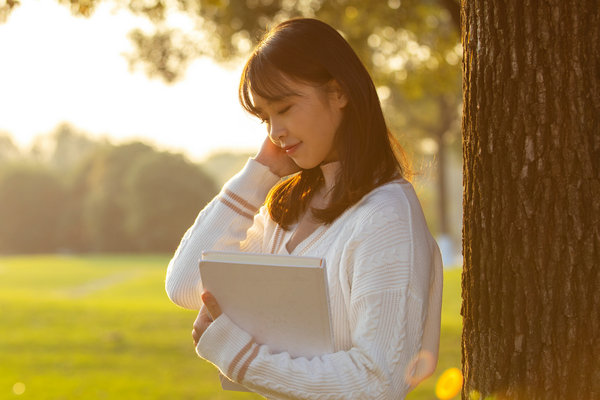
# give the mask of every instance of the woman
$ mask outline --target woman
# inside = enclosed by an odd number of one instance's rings
[[[197,354],[215,364],[227,377],[270,399],[401,399],[421,380],[433,372],[437,359],[439,337],[442,271],[439,250],[428,229],[418,200],[411,185],[405,178],[407,171],[394,148],[372,80],[355,53],[335,29],[315,19],[294,19],[282,23],[269,32],[257,47],[246,64],[240,83],[240,100],[243,107],[266,123],[268,135],[257,155],[225,185],[220,194],[202,210],[194,224],[185,235],[167,271],[166,289],[170,298],[180,306],[201,310],[194,325],[193,335]],[[202,293],[197,264],[204,249],[316,256],[326,260],[335,347],[335,352],[311,359],[290,357],[287,353],[272,354],[267,345],[254,342],[251,336],[222,314],[217,300],[208,292]]]

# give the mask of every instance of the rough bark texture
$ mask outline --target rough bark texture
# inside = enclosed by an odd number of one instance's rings
[[[513,399],[600,399],[600,0],[505,0],[463,0],[461,6],[462,17],[464,110],[463,116],[464,202],[463,248],[464,258],[462,315],[464,319],[462,351],[464,377],[463,400],[475,393]]]

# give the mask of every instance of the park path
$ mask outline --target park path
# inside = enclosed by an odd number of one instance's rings
[[[137,270],[129,270],[116,273],[69,288],[61,290],[61,293],[71,298],[82,298],[98,291],[106,289],[131,280],[136,279],[143,275],[143,271]]]

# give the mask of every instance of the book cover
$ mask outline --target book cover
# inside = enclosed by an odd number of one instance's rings
[[[205,251],[199,263],[202,286],[215,296],[222,310],[232,321],[252,335],[257,343],[268,345],[272,353],[287,352],[293,357],[305,357],[310,358],[333,351],[333,344],[326,270],[323,259],[310,257],[248,253]]]

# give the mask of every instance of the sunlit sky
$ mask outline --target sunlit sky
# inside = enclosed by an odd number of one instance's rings
[[[8,132],[19,145],[26,148],[35,136],[50,132],[63,121],[95,136],[108,136],[114,142],[141,139],[165,149],[185,152],[193,159],[200,160],[212,152],[223,150],[249,151],[258,148],[264,136],[264,127],[241,109],[237,99],[237,88],[242,65],[233,70],[220,67],[207,58],[196,61],[190,66],[184,79],[173,85],[167,85],[156,79],[151,80],[141,72],[130,73],[126,59],[122,54],[131,50],[131,44],[126,34],[135,27],[147,24],[145,20],[137,18],[125,11],[113,12],[110,5],[102,4],[90,18],[73,17],[68,9],[54,0],[27,0],[15,9],[6,23],[0,25],[0,131]]]

